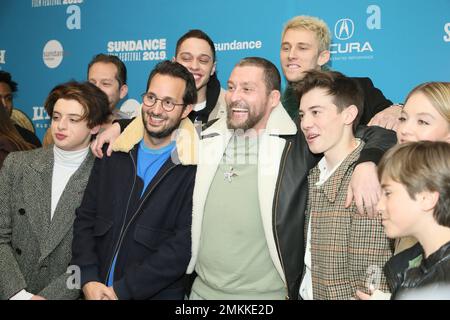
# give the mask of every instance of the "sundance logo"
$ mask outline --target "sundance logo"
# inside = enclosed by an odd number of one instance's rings
[[[5,64],[6,50],[0,50],[0,64]]]
[[[60,42],[56,40],[49,40],[44,47],[43,52],[43,61],[47,67],[53,69],[53,68],[57,68],[61,63],[63,59],[64,53],[63,48]]]

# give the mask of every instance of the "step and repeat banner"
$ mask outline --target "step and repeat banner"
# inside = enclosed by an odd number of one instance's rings
[[[419,83],[427,81],[450,81],[450,0],[340,0],[229,0],[225,1],[213,0],[126,0],[0,0],[0,69],[11,73],[20,88],[14,99],[15,107],[25,112],[32,121],[37,134],[41,139],[49,123],[49,117],[43,109],[43,103],[48,93],[55,85],[72,79],[85,80],[89,61],[96,53],[106,53],[119,56],[126,64],[128,71],[129,94],[122,102],[121,110],[133,113],[140,103],[139,96],[144,91],[149,72],[158,61],[173,57],[177,39],[190,29],[201,29],[211,36],[216,46],[218,75],[223,87],[235,63],[245,56],[262,56],[280,66],[279,59],[281,32],[286,21],[297,15],[310,15],[319,17],[326,21],[332,33],[331,57],[330,67],[351,76],[368,76],[393,102],[402,102],[409,90]]]

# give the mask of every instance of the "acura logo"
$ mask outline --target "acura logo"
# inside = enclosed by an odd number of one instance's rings
[[[353,35],[354,31],[354,24],[352,20],[347,18],[345,18],[337,21],[334,29],[335,37],[340,40],[346,40],[350,39]]]

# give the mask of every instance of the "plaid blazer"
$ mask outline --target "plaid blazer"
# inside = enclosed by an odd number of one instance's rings
[[[314,299],[349,299],[354,298],[357,289],[369,293],[368,286],[372,283],[377,289],[388,291],[388,287],[382,270],[385,264],[392,255],[392,246],[390,240],[385,236],[380,217],[373,219],[358,214],[354,202],[349,208],[345,208],[345,202],[347,191],[356,162],[365,142],[363,142],[347,157],[325,183],[320,186],[316,186],[320,173],[318,166],[314,167],[308,176],[309,192],[305,228],[305,239],[309,222],[311,218],[311,268]]]

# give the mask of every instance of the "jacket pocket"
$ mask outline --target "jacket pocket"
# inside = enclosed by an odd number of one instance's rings
[[[113,224],[112,222],[102,218],[98,217],[97,217],[95,222],[93,236],[98,237],[105,235],[111,228]]]
[[[137,224],[134,237],[136,242],[141,244],[147,248],[151,250],[157,250],[159,246],[172,236],[174,235],[174,232],[158,229],[148,227]]]

